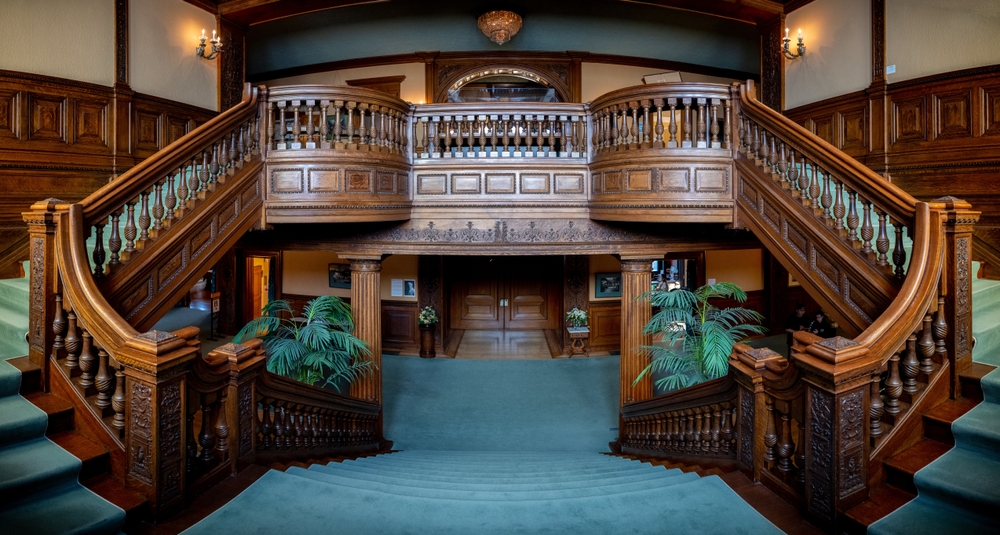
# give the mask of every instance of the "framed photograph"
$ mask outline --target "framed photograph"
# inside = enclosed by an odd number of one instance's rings
[[[599,298],[606,297],[621,297],[622,282],[621,281],[621,273],[595,273],[595,297]]]
[[[403,279],[403,297],[416,297],[416,286],[415,279]]]
[[[347,264],[331,264],[329,266],[329,286],[332,288],[351,288],[351,275],[350,266]]]

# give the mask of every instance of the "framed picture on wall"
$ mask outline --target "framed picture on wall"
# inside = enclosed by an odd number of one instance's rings
[[[329,286],[332,288],[351,288],[351,275],[350,266],[347,264],[334,264],[332,262],[329,266]]]
[[[416,297],[416,286],[415,279],[403,279],[403,297]]]
[[[621,273],[595,273],[595,297],[599,298],[608,297],[621,297],[622,284],[621,277]]]

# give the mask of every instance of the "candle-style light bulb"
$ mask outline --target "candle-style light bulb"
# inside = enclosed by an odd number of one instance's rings
[[[800,29],[798,29],[798,39],[801,40],[802,38],[802,30]]]
[[[788,38],[789,30],[787,27],[785,30],[785,38]]]
[[[201,39],[205,39],[206,36],[205,29],[202,29],[201,34]],[[786,32],[787,34],[787,30],[786,28]]]

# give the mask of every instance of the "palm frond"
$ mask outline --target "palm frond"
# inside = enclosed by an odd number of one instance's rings
[[[254,319],[247,323],[236,335],[233,340],[234,343],[241,343],[256,338],[262,338],[277,331],[282,323],[281,319],[273,316],[265,315]]]

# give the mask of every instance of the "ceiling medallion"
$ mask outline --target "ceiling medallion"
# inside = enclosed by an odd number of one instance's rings
[[[522,23],[522,17],[512,11],[500,10],[487,12],[478,18],[478,26],[481,31],[494,42],[501,45],[507,42],[520,30]]]

